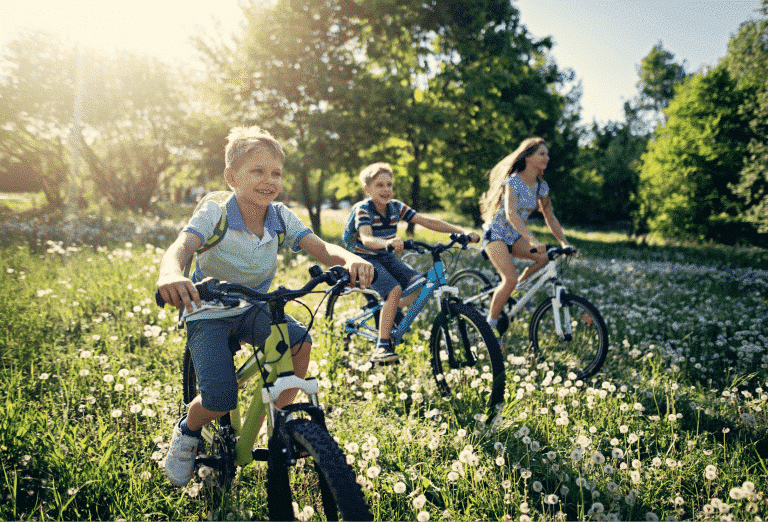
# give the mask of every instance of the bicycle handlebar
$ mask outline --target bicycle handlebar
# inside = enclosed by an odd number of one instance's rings
[[[578,251],[577,249],[571,246],[566,247],[562,247],[550,244],[546,244],[547,251],[547,255],[550,260],[552,260],[559,256],[564,255],[568,256],[576,254]]]
[[[441,244],[433,245],[409,239],[409,240],[404,241],[404,250],[413,250],[421,254],[425,251],[442,253],[444,251],[452,247],[456,244],[460,244],[462,249],[466,249],[471,240],[470,236],[465,234],[457,234],[454,233],[450,234],[451,242],[447,244]],[[389,252],[394,251],[390,244],[386,249]]]
[[[312,279],[300,289],[291,290],[281,286],[272,292],[264,293],[256,291],[249,287],[234,283],[222,282],[214,278],[209,278],[195,284],[201,299],[207,301],[219,299],[226,304],[235,304],[241,300],[265,302],[280,300],[287,301],[300,298],[311,292],[317,286],[321,283],[326,283],[334,288],[330,292],[340,292],[343,287],[349,284],[350,278],[348,271],[344,267],[334,266],[324,273],[318,265],[314,265],[308,270]],[[155,296],[156,304],[162,308],[166,304],[160,293],[156,290]],[[374,281],[378,275],[374,271]]]

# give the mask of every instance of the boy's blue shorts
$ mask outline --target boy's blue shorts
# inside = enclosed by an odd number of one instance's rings
[[[361,257],[373,264],[377,274],[377,280],[370,286],[378,292],[384,300],[394,288],[399,286],[404,290],[413,278],[421,274],[403,262],[393,252],[384,252],[376,255],[361,254]]]
[[[225,412],[233,410],[237,404],[238,391],[233,356],[240,348],[240,341],[244,341],[252,345],[262,345],[271,333],[271,317],[268,304],[252,305],[247,311],[237,316],[214,319],[202,319],[186,322],[187,346],[190,350],[197,379],[198,388],[203,407],[213,412]],[[286,314],[290,347],[302,342],[313,342],[306,327]]]

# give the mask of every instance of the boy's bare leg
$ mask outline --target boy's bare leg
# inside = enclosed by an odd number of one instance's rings
[[[397,309],[400,304],[400,298],[402,294],[402,289],[397,285],[389,294],[381,310],[379,324],[379,338],[385,340],[390,338],[390,334],[394,321]]]
[[[203,407],[201,401],[201,397],[198,395],[191,403],[189,407],[186,422],[189,429],[193,431],[199,430],[204,426],[217,419],[223,416],[227,412],[217,412],[209,410]]]

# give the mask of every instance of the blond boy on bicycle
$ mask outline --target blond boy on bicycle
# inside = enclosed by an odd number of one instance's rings
[[[182,310],[187,330],[187,345],[191,352],[200,394],[189,405],[188,412],[173,429],[169,452],[165,461],[165,473],[174,485],[183,486],[192,478],[197,447],[202,427],[236,407],[238,391],[233,356],[242,341],[258,346],[270,335],[270,318],[268,306],[250,305],[227,307],[218,302],[203,302],[193,284],[209,277],[249,286],[258,292],[268,292],[277,268],[277,252],[281,236],[294,252],[305,251],[327,266],[342,265],[349,271],[352,282],[358,281],[361,287],[368,287],[373,279],[373,265],[338,246],[324,242],[284,205],[273,203],[281,192],[285,156],[281,146],[268,132],[254,126],[232,128],[225,151],[225,169],[222,176],[233,193],[225,202],[208,201],[195,213],[161,260],[157,289],[164,300]],[[303,378],[309,365],[311,341],[305,326],[287,316],[289,340],[296,375]],[[218,243],[198,254],[192,278],[185,276],[184,269],[198,249],[210,239],[220,224],[225,213],[227,226]],[[293,402],[296,389],[285,391],[278,400],[278,408]]]

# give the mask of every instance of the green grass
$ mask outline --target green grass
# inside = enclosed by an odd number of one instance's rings
[[[431,520],[606,519],[754,520],[768,515],[768,415],[768,276],[766,251],[709,245],[642,245],[626,235],[569,230],[565,231],[582,252],[565,273],[568,286],[597,305],[608,323],[612,345],[603,371],[590,382],[567,382],[534,366],[507,364],[507,399],[498,424],[489,425],[471,408],[456,409],[438,395],[428,365],[428,322],[419,322],[398,350],[405,362],[398,367],[353,372],[338,364],[345,344],[338,333],[316,324],[311,372],[323,382],[321,402],[332,405],[328,427],[349,456],[376,519],[412,520],[429,515]],[[159,258],[181,223],[142,217],[127,221],[88,220],[69,230],[53,220],[0,223],[4,241],[0,251],[0,432],[0,520],[266,519],[263,464],[244,468],[228,495],[215,495],[198,479],[182,490],[170,486],[159,467],[180,409],[180,365],[185,339],[175,327],[175,313],[155,307],[152,297]],[[295,500],[303,518],[322,519],[311,476],[297,468]],[[278,283],[293,286],[306,280],[307,257],[286,255]],[[445,257],[450,271],[470,265],[489,268],[475,250]],[[333,218],[323,222],[325,236],[337,240],[343,222]],[[522,334],[506,337],[506,353],[512,357],[525,343]],[[416,231],[418,240],[443,242],[446,235]],[[361,354],[371,348],[358,343]]]

